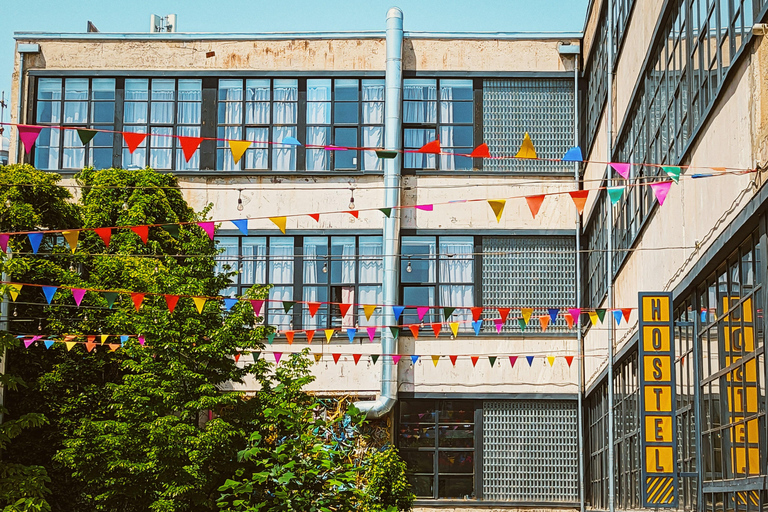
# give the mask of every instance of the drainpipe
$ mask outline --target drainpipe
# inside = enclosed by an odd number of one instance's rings
[[[609,512],[615,512],[615,439],[614,396],[613,388],[614,372],[614,350],[615,326],[613,321],[609,321],[609,350],[607,379],[608,391],[608,468],[609,472],[608,493],[608,504]],[[613,112],[612,99],[614,55],[613,32],[613,2],[607,2],[607,84],[606,124],[607,130],[607,162],[612,161],[613,129]],[[607,216],[607,265],[608,283],[607,297],[608,307],[612,310],[614,306],[613,253],[613,224],[612,205],[608,194],[606,192],[605,196]],[[609,164],[606,168],[606,183],[608,187],[612,187],[612,170]]]
[[[383,301],[384,305],[383,326],[396,326],[392,306],[398,304],[399,262],[398,254],[399,244],[399,226],[400,172],[403,154],[399,153],[395,159],[384,159],[385,208],[392,208],[390,217],[384,219],[383,230],[383,252],[384,256]],[[385,149],[398,151],[402,150],[402,69],[403,13],[398,7],[393,7],[387,12],[386,33]],[[356,407],[367,414],[368,419],[380,418],[391,411],[397,399],[398,382],[397,367],[393,362],[391,357],[382,357],[381,391],[377,400],[354,403]],[[381,331],[382,354],[397,354],[398,350],[396,341],[389,329],[385,328]]]

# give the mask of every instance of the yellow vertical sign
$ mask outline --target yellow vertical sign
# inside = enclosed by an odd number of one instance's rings
[[[672,300],[671,293],[639,293],[640,340],[639,344],[641,420],[642,454],[642,488],[643,508],[671,508],[677,506],[677,484],[674,406],[675,402],[674,351]]]

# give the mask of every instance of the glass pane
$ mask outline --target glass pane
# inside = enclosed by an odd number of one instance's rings
[[[423,287],[405,287],[403,290],[403,299],[404,305],[411,306],[431,306],[435,304],[434,294],[436,290],[431,286],[425,286]],[[420,322],[416,307],[405,309],[401,317],[401,324],[416,324]],[[430,323],[435,322],[436,315],[434,310],[430,309],[423,318],[423,322]]]
[[[442,147],[463,147],[468,148],[473,145],[473,128],[470,126],[440,126],[440,142]]]
[[[241,278],[241,283],[254,284],[266,284],[266,237],[248,237],[242,239],[242,263],[243,268]]]
[[[330,266],[331,276],[331,282],[335,284],[354,284],[356,280],[355,275],[356,254],[355,237],[333,237],[331,240],[331,262]]]
[[[474,404],[472,401],[458,400],[452,401],[442,401],[439,412],[439,422],[442,423],[449,422],[474,423]]]
[[[272,154],[272,168],[277,171],[292,170],[296,170],[296,146],[290,146],[273,145]],[[273,141],[282,141],[287,137],[296,137],[296,126],[275,126],[273,129]]]
[[[287,101],[296,102],[298,99],[298,80],[294,79],[274,79],[274,101]]]
[[[61,101],[38,101],[36,105],[37,113],[37,123],[59,123],[61,119]]]
[[[221,252],[215,258],[216,264],[216,273],[219,274],[235,271],[238,269],[238,237],[216,237],[216,249]],[[238,276],[236,275],[231,278],[235,284],[238,282]],[[225,269],[228,265],[229,270]]]
[[[357,166],[357,159],[358,151],[347,150],[345,151],[334,151],[334,165],[335,169],[355,169]],[[357,128],[335,128],[334,140],[336,145],[344,147],[357,147]]]
[[[354,79],[338,79],[334,81],[334,99],[337,101],[354,101],[358,100],[358,80]]]
[[[148,79],[125,79],[125,100],[144,101],[148,100]]]
[[[318,101],[324,101],[331,102],[331,83],[330,79],[307,79],[307,102]]]
[[[113,123],[115,114],[115,104],[111,101],[99,101],[91,103],[91,121],[95,123]]]
[[[433,497],[434,479],[432,475],[409,475],[408,480],[411,486],[412,492],[418,497],[424,497],[431,498]]]
[[[420,423],[418,422],[434,423],[436,415],[436,405],[434,401],[430,400],[402,400],[400,406],[400,422],[409,422]]]
[[[358,283],[381,283],[383,278],[383,264],[382,257],[383,249],[381,237],[360,237],[359,242],[359,251],[360,257]]]
[[[328,266],[327,262],[328,248],[328,241],[327,237],[305,237],[303,249],[304,253],[303,268],[303,278],[305,284],[319,284],[328,282]]]
[[[294,242],[292,237],[274,237],[270,239],[270,283],[275,284],[286,284],[293,283],[293,270]]]
[[[145,124],[147,121],[147,115],[148,107],[146,102],[125,102],[124,107],[124,123],[129,124]]]
[[[339,124],[356,124],[358,121],[358,103],[354,102],[338,102],[334,104],[334,123]]]
[[[219,101],[242,101],[243,96],[243,84],[242,80],[230,79],[223,79],[219,81],[218,97]]]
[[[87,111],[88,105],[87,101],[65,101],[64,106],[64,123],[74,123],[83,124],[87,123]]]
[[[62,80],[57,78],[40,78],[38,81],[38,94],[37,96],[39,100],[62,100],[61,96]]]
[[[88,100],[88,79],[74,78],[69,78],[65,80],[65,100]]]
[[[409,472],[420,473],[434,473],[434,457],[432,451],[420,451],[416,452],[410,451],[404,451],[399,453],[407,465]]]
[[[468,498],[473,496],[474,490],[474,482],[473,477],[439,477],[438,482],[438,498]]]
[[[438,473],[473,473],[474,467],[474,451],[440,451],[438,454]]]
[[[435,447],[435,427],[431,426],[415,424],[401,423],[400,428],[400,447],[406,448]]]
[[[436,242],[435,237],[403,237],[401,251],[401,281],[408,283],[434,283],[436,278],[435,273],[435,264]]]
[[[472,80],[442,79],[440,82],[440,100],[473,100],[472,84]]]
[[[439,438],[438,443],[440,447],[463,448],[470,448],[474,447],[474,426],[470,424],[466,424],[462,425],[439,425]]]
[[[436,81],[431,79],[404,79],[403,94],[404,101],[403,110],[403,119],[405,123],[435,123],[437,115],[436,108],[437,91],[436,86]]]
[[[441,110],[440,115],[441,123],[473,123],[473,104],[470,102],[441,102]]]
[[[94,100],[115,100],[115,79],[93,79],[91,84],[92,88],[91,97]]]
[[[169,101],[173,101],[175,98],[175,81],[172,79],[152,79],[152,100]]]

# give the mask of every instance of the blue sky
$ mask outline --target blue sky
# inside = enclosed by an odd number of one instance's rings
[[[0,59],[0,92],[4,90],[9,101],[14,49],[13,33],[17,31],[84,32],[89,19],[103,32],[148,32],[150,14],[178,14],[178,30],[184,32],[258,32],[291,31],[384,30],[386,9],[395,5],[403,9],[405,30],[420,31],[452,32],[491,31],[506,32],[539,31],[576,32],[582,30],[588,0],[488,0],[472,1],[460,0],[286,0],[278,1],[252,0],[204,1],[132,0],[123,2],[112,0],[26,0],[20,1],[0,0]],[[8,110],[4,121],[9,121]]]

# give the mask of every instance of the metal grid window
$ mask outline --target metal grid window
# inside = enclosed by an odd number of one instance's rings
[[[338,305],[322,304],[313,319],[307,308],[296,306],[286,314],[281,302],[294,300],[365,304],[382,304],[381,285],[383,275],[382,240],[381,236],[338,236],[219,236],[215,238],[221,252],[216,258],[218,272],[226,272],[225,266],[237,272],[230,287],[221,292],[226,296],[242,295],[252,285],[270,285],[269,300],[265,307],[267,324],[282,330],[297,329],[351,328],[382,324],[378,309],[367,321],[361,305],[356,312],[352,307],[343,318]]]
[[[604,192],[600,191],[596,200],[594,210],[585,229],[585,235],[586,245],[590,250],[582,260],[584,271],[585,284],[583,288],[583,304],[587,307],[598,308],[607,294],[607,247],[607,228],[606,197]]]
[[[495,501],[536,502],[578,502],[578,472],[577,411],[575,402],[545,401],[486,401],[483,405],[483,499]]]
[[[123,139],[122,161],[123,167],[128,169],[149,167],[162,170],[190,170],[199,168],[199,151],[186,163],[179,141],[172,135],[200,137],[202,101],[202,79],[139,79],[124,79],[124,90],[123,131],[146,133],[150,134],[132,154],[129,150],[127,144]]]
[[[676,406],[675,410],[677,433],[677,467],[679,474],[679,510],[697,511],[697,500],[698,478],[692,475],[697,474],[696,427],[695,402],[698,396],[696,392],[695,367],[698,363],[696,354],[694,350],[694,326],[695,312],[690,298],[675,311],[675,348]]]
[[[607,16],[600,15],[591,49],[586,61],[584,75],[586,79],[586,94],[584,99],[586,104],[583,109],[585,121],[582,125],[584,130],[581,138],[584,142],[585,154],[588,154],[597,134],[597,130],[607,97]],[[601,12],[605,7],[607,0],[600,3]]]
[[[560,159],[573,144],[574,93],[572,80],[538,79],[514,79],[492,80],[483,80],[483,137],[493,155],[514,156],[518,151],[525,132],[529,132],[539,159]],[[534,161],[508,158],[486,160],[483,169],[494,171],[511,171],[531,173],[573,173],[572,165],[566,162],[539,160]]]
[[[608,481],[609,477],[608,452],[608,420],[607,381],[604,380],[590,395],[586,401],[585,419],[587,423],[586,447],[587,451],[586,501],[592,509],[608,510]]]
[[[539,329],[539,316],[548,314],[548,308],[574,307],[575,301],[575,272],[576,258],[574,237],[482,237],[482,307],[510,307],[514,308],[533,307],[534,311],[528,329]],[[561,332],[567,331],[567,325],[563,316],[559,315],[557,321],[549,325],[548,331]],[[506,322],[501,331],[505,333],[522,331],[517,322]],[[493,322],[484,322],[483,329],[487,332],[497,332]],[[493,311],[484,311],[485,318],[495,318],[497,313]]]
[[[471,153],[474,145],[474,123],[473,81],[454,79],[404,79],[403,84],[403,142],[405,150],[417,150],[429,142],[439,139],[443,152],[466,154]],[[465,170],[472,168],[472,158],[449,155],[439,155],[410,152],[404,154],[404,169],[415,169]]]
[[[407,465],[409,482],[415,495],[420,498],[475,498],[475,414],[476,402],[468,400],[401,400],[398,433],[398,442],[400,453]]]
[[[115,78],[41,78],[37,80],[36,123],[40,125],[68,126],[101,130],[113,130],[115,119]],[[75,129],[43,128],[35,144],[33,159],[35,166],[40,169],[81,169],[86,166],[92,166],[96,168],[108,168],[112,166],[113,140],[113,133],[98,132],[88,144],[83,145]]]
[[[330,79],[308,79],[307,83],[306,144],[320,146],[363,147],[384,147],[384,80]],[[364,151],[361,162],[361,152],[353,150],[328,150],[322,147],[306,149],[306,170],[382,170],[381,162],[374,151]]]
[[[617,161],[676,165],[721,91],[726,72],[743,49],[755,17],[765,3],[764,0],[676,0],[670,3],[657,39],[652,46],[650,58],[628,111],[629,115],[619,135],[615,153]],[[631,247],[654,206],[655,200],[649,187],[629,187],[634,190],[625,195],[612,211],[616,229],[614,240],[615,257],[612,268],[617,269],[629,253],[625,250]],[[659,167],[645,167],[631,177],[631,183],[648,182],[648,178],[660,175],[662,171]],[[592,133],[590,111],[588,107],[587,114],[588,133]],[[588,89],[590,96],[592,87],[590,82]]]
[[[220,170],[296,170],[297,148],[278,144],[269,146],[268,141],[280,142],[287,137],[297,137],[298,109],[298,79],[220,79],[218,89],[218,124],[217,133],[216,168]],[[238,163],[234,162],[228,143],[224,139],[254,141]]]
[[[628,23],[630,14],[635,3],[635,0],[611,0],[613,12],[613,33],[614,51],[617,54],[623,40]],[[613,64],[615,65],[617,61]]]
[[[615,430],[615,473],[617,478],[616,495],[616,504],[618,508],[627,509],[640,509],[640,486],[641,474],[639,402],[638,355],[635,350],[615,368],[614,377],[614,408]]]

